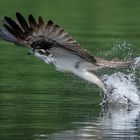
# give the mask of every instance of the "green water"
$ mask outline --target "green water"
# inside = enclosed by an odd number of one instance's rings
[[[101,107],[99,104],[101,100],[99,94],[100,91],[97,86],[88,83],[70,74],[64,74],[57,71],[51,66],[49,66],[37,58],[36,57],[27,55],[29,49],[18,47],[12,44],[2,41],[0,43],[0,126],[0,140],[46,140],[50,139],[61,140],[88,140],[103,139],[110,140],[114,139],[117,140],[130,138],[130,140],[139,139],[140,135],[139,124],[140,126],[139,111],[131,112],[125,112],[124,115],[132,117],[132,126],[126,121],[125,125],[127,129],[114,129],[113,134],[111,127],[105,126],[107,117],[101,115]],[[123,0],[103,0],[69,0],[41,0],[37,1],[33,0],[28,1],[12,0],[14,1],[5,0],[0,3],[0,14],[1,18],[6,15],[14,17],[17,10],[26,16],[31,13],[36,17],[42,15],[47,20],[51,19],[69,32],[81,45],[95,55],[98,56],[109,59],[116,57],[123,59],[131,53],[130,57],[135,57],[140,56],[140,1],[138,0],[133,1]],[[120,46],[123,48],[112,53],[112,48]],[[137,73],[138,80],[140,76],[139,70]],[[86,132],[91,135],[82,135]],[[96,74],[102,75],[102,71]],[[111,73],[113,71],[104,71],[106,72]],[[89,126],[93,126],[90,128],[86,128]],[[115,112],[116,114],[121,112]]]

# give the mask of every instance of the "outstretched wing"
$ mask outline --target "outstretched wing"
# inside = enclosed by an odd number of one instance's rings
[[[37,23],[36,21],[32,15],[29,15],[28,18],[28,24],[27,22],[23,16],[19,13],[16,13],[17,20],[12,20],[12,19],[8,17],[4,17],[3,24],[4,27],[0,30],[0,38],[1,38],[8,41],[13,42],[18,45],[23,45],[28,46],[34,49],[41,49],[45,50],[56,47],[60,47],[64,49],[68,50],[77,55],[88,61],[88,62],[95,63],[96,61],[95,57],[91,55],[88,51],[80,47],[80,45],[65,31],[58,25],[54,24],[50,19],[47,23],[47,25],[44,21],[42,17],[39,17]]]

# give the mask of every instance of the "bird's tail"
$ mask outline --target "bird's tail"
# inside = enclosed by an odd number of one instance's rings
[[[112,61],[108,61],[101,58],[97,58],[96,56],[96,64],[102,68],[105,67],[116,68],[120,68],[127,67],[133,64],[134,63],[133,59],[132,61],[121,61],[117,59],[113,59]]]

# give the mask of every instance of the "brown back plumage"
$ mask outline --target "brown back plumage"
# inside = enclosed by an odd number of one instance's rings
[[[29,15],[28,18],[28,22],[30,23],[27,23],[25,19],[20,13],[16,13],[17,21],[13,20],[12,19],[8,17],[4,17],[4,19],[3,23],[4,29],[1,29],[0,34],[0,38],[13,42],[19,45],[21,45],[30,46],[31,48],[38,49],[38,48],[45,49],[49,49],[52,47],[60,47],[64,49],[66,49],[92,63],[96,63],[96,59],[86,50],[80,47],[80,45],[65,31],[58,25],[54,24],[50,19],[47,23],[47,25],[44,21],[42,17],[39,17],[37,23],[36,21],[32,15]]]

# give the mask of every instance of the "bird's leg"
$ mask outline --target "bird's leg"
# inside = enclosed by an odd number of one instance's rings
[[[80,77],[88,81],[97,85],[102,89],[103,93],[102,94],[103,100],[102,104],[106,103],[107,101],[108,96],[107,91],[104,84],[103,83],[95,74],[88,71],[82,70],[79,70],[75,71],[75,74]]]

